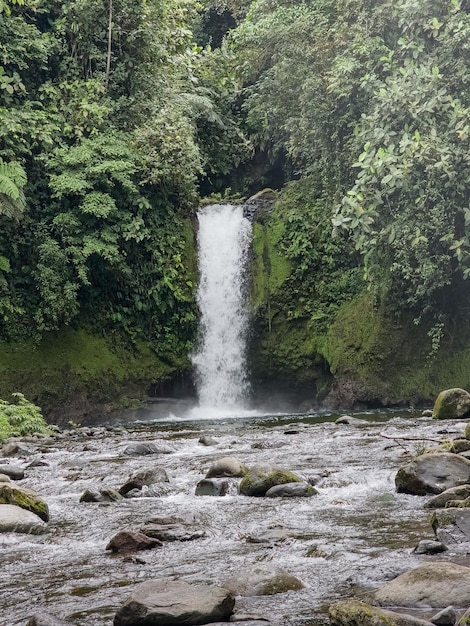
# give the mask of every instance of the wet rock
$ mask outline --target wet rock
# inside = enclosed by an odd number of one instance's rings
[[[355,600],[346,600],[335,603],[329,607],[329,615],[332,626],[381,626],[385,625],[390,626],[430,626],[430,622],[425,621],[413,616],[387,610],[377,607]]]
[[[35,459],[37,460],[33,460],[32,462],[28,464],[27,468],[42,467],[49,467],[49,465],[47,462],[40,459]]]
[[[70,626],[70,622],[63,620],[49,614],[43,613],[37,613],[28,619],[28,623],[27,621],[26,626]]]
[[[455,439],[450,442],[444,446],[447,451],[452,453],[457,454],[470,451],[470,440],[466,439]]]
[[[84,502],[89,503],[94,502],[98,502],[102,503],[107,502],[114,502],[118,501],[123,500],[123,497],[117,490],[109,488],[105,488],[98,490],[92,490],[88,489],[84,491],[80,498],[79,502]]]
[[[148,487],[144,486],[139,494],[143,497],[164,497],[178,490],[173,487],[168,483],[156,483],[149,486]],[[125,495],[128,497],[130,493]]]
[[[141,490],[145,486],[149,486],[156,483],[169,482],[168,476],[166,472],[163,468],[156,468],[154,469],[141,471],[136,473],[129,478],[124,485],[119,488],[119,493],[124,496],[134,489]]]
[[[5,483],[11,482],[11,481],[10,477],[4,474],[0,474],[0,483],[3,482],[7,482]]]
[[[47,524],[40,519],[37,515],[18,506],[7,504],[0,504],[0,533],[11,532],[31,534],[37,535],[45,533],[47,530]]]
[[[285,542],[289,537],[289,533],[284,529],[267,529],[255,534],[247,534],[242,537],[247,543],[260,544],[269,544],[272,546]]]
[[[375,599],[381,605],[410,607],[417,608],[440,608],[446,606],[450,603],[456,607],[467,608],[470,604],[470,568],[453,563],[445,562],[431,562],[420,566],[399,576],[380,589],[375,594]]]
[[[213,479],[203,479],[197,483],[195,491],[195,496],[224,496],[228,493],[229,489],[229,484],[227,480]]]
[[[437,554],[445,551],[448,549],[442,542],[435,540],[421,540],[413,551],[416,554]]]
[[[39,497],[37,493],[30,489],[22,488],[11,483],[0,483],[0,504],[11,504],[32,512],[41,518],[45,522],[49,522],[49,509],[47,504],[43,499]]]
[[[145,524],[139,531],[150,537],[158,539],[163,542],[168,541],[189,541],[205,537],[206,535],[205,531],[201,529],[194,529],[189,525],[185,524],[183,520],[178,519],[174,520],[166,518],[160,519],[156,518],[145,523]]]
[[[414,494],[415,495],[438,494],[450,488],[470,483],[470,461],[459,455],[448,453],[427,453],[417,457],[399,469],[395,478],[395,484],[398,492]]]
[[[218,444],[218,441],[212,437],[208,436],[203,436],[199,438],[198,442],[202,444],[203,445],[210,447],[210,446],[214,446]]]
[[[425,409],[427,410],[423,410],[421,414],[422,417],[431,417],[433,416],[433,412],[432,409]]]
[[[220,459],[211,466],[206,474],[206,478],[225,477],[242,477],[246,475],[248,468],[234,457],[227,456]]]
[[[156,547],[160,547],[163,545],[161,541],[155,538],[150,537],[142,533],[124,530],[119,532],[113,536],[106,546],[105,550],[110,550],[113,552],[132,552],[140,550],[145,550],[152,549]]]
[[[459,486],[450,488],[432,498],[424,504],[424,508],[432,509],[444,508],[448,502],[458,500],[463,500],[470,497],[470,484],[467,484]]]
[[[274,449],[283,447],[289,444],[284,440],[278,440],[268,439],[257,442],[253,443],[251,447],[254,449]]]
[[[235,601],[231,593],[225,588],[206,585],[194,585],[182,581],[150,580],[135,587],[130,597],[117,612],[114,618],[113,626],[195,626],[228,619],[233,609]]]
[[[24,470],[21,467],[13,465],[6,465],[2,464],[0,467],[0,474],[4,474],[8,476],[13,480],[21,480],[24,478],[25,474]]]
[[[303,482],[301,478],[289,470],[273,466],[255,466],[249,470],[242,480],[239,486],[239,493],[243,495],[260,497],[265,495],[270,488],[276,485],[297,482]]]
[[[453,388],[442,391],[438,396],[433,407],[433,419],[460,419],[470,416],[470,393],[463,389],[457,388]]]
[[[281,498],[304,497],[310,497],[318,494],[318,491],[310,484],[306,482],[297,482],[293,483],[288,483],[272,487],[265,493],[266,497],[273,498],[279,497]]]
[[[430,618],[430,622],[438,626],[454,626],[457,618],[456,612],[453,606],[449,606],[437,613],[437,614]]]
[[[224,582],[224,587],[230,590],[234,595],[247,597],[268,595],[272,595],[293,590],[299,590],[303,588],[301,581],[282,568],[265,565],[258,565],[250,569],[244,570]]]
[[[33,451],[27,447],[19,443],[13,441],[5,443],[0,449],[0,456],[6,457],[21,456],[23,457],[31,455]]]
[[[124,449],[123,453],[130,456],[141,456],[157,454],[171,454],[175,450],[168,446],[162,445],[157,446],[156,444],[150,443],[134,443],[136,444],[131,444]]]
[[[447,508],[436,510],[431,517],[430,522],[438,540],[442,541],[447,546],[454,546],[460,544],[465,544],[470,541],[470,509],[464,508]]]

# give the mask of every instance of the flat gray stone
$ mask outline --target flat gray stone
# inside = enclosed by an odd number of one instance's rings
[[[426,453],[415,458],[400,468],[396,474],[395,481],[397,491],[416,495],[439,494],[450,488],[470,483],[470,461],[459,455],[448,453]]]
[[[0,504],[0,533],[11,532],[30,534],[44,534],[47,530],[47,524],[39,518],[36,514],[15,505],[7,504]]]

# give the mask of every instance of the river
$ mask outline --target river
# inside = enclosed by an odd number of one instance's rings
[[[10,533],[1,535],[0,623],[6,626],[24,625],[29,615],[41,610],[65,619],[78,626],[111,625],[116,611],[137,583],[153,578],[166,578],[220,585],[230,576],[259,563],[280,565],[303,582],[303,590],[270,596],[237,598],[236,609],[269,618],[274,624],[311,625],[325,622],[327,607],[332,601],[353,595],[362,597],[404,571],[430,559],[456,559],[451,551],[435,557],[416,555],[411,551],[420,539],[433,536],[423,504],[426,498],[396,493],[394,483],[396,471],[409,455],[420,452],[428,439],[460,435],[464,429],[464,422],[437,422],[411,411],[387,411],[355,414],[360,421],[354,425],[334,424],[337,415],[254,415],[213,419],[176,418],[171,414],[162,415],[151,408],[116,423],[71,430],[53,438],[27,442],[29,454],[2,461],[23,465],[27,476],[18,484],[36,490],[47,502],[51,512],[48,532],[40,537]],[[315,479],[319,494],[310,498],[274,499],[238,496],[234,478],[228,496],[195,496],[195,487],[215,460],[231,455],[249,466],[262,463],[276,464]],[[161,548],[137,553],[138,560],[107,552],[104,547],[116,532],[125,528],[138,530],[149,518],[175,516],[193,520],[194,527],[205,529],[205,537],[186,542],[166,542]],[[120,487],[136,470],[163,467],[170,477],[165,493],[107,504],[78,502],[85,488]],[[128,457],[124,448],[137,441],[167,446],[169,453]],[[198,441],[203,436],[216,440],[209,447]],[[424,441],[409,441],[402,438],[420,438]]]

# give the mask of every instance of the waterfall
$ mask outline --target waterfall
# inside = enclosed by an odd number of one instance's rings
[[[243,207],[228,205],[212,205],[199,210],[198,252],[200,279],[197,297],[201,315],[198,348],[192,356],[200,407],[207,407],[231,409],[247,407],[249,388],[246,369],[246,355],[248,324],[248,312],[246,304],[246,273],[251,234],[251,222],[243,216]]]

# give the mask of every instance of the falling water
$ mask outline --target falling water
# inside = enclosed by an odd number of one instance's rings
[[[211,205],[200,210],[198,216],[199,223],[198,242],[200,281],[197,298],[201,313],[199,346],[192,358],[196,373],[196,381],[200,407],[216,407],[230,409],[246,407],[249,390],[246,369],[246,352],[248,321],[248,313],[245,300],[246,292],[246,272],[251,233],[251,222],[243,216],[243,207],[228,205]]]

